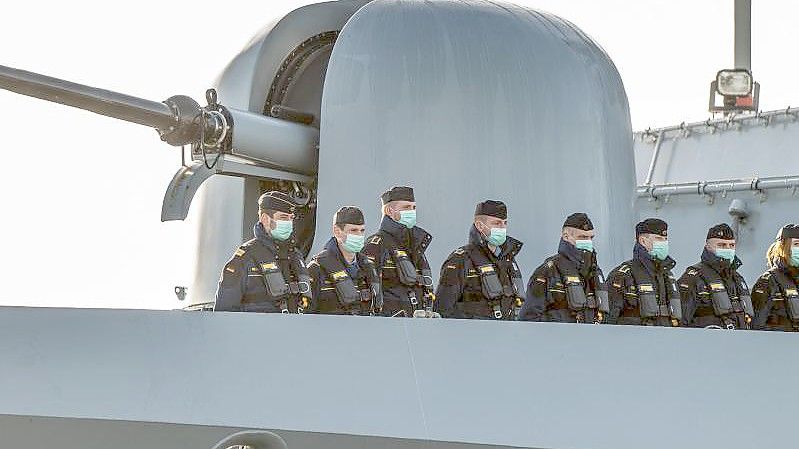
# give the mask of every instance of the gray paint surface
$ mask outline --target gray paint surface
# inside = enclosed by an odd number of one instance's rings
[[[720,126],[716,129],[700,126],[687,133],[672,130],[666,134],[654,173],[653,184],[662,184],[795,175],[799,173],[799,152],[796,147],[799,140],[799,124],[792,116],[781,115],[769,121],[753,119],[729,126]],[[651,201],[647,198],[638,198],[635,204],[638,218],[656,216],[666,220],[670,226],[670,251],[678,263],[675,273],[679,275],[688,266],[698,261],[704,244],[707,228],[721,222],[734,223],[727,210],[734,198],[745,202],[750,215],[740,227],[736,251],[744,264],[740,271],[751,285],[766,268],[765,252],[783,224],[799,222],[799,196],[794,190],[778,189],[767,191],[764,198],[756,192],[733,192],[715,195],[712,205],[701,195],[676,195]],[[639,185],[644,182],[655,145],[652,140],[637,133],[634,140],[637,177]]]
[[[319,33],[341,29],[351,15],[368,0],[345,0],[314,4],[297,9],[264,28],[227,66],[216,83],[220,104],[261,114],[272,81],[286,56],[306,39]],[[256,181],[251,182],[249,188],[245,188],[246,179],[227,177],[213,177],[202,186],[197,196],[197,212],[190,218],[196,223],[198,239],[194,259],[194,281],[188,291],[189,297],[187,303],[201,303],[213,300],[222,267],[241,243],[252,238],[252,231],[258,194]],[[319,110],[308,110],[316,114]]]
[[[563,220],[570,212],[583,211],[589,213],[598,229],[597,245],[603,267],[626,254],[625,240],[633,224],[632,203],[634,175],[628,101],[618,73],[607,55],[579,29],[562,19],[526,8],[496,2],[416,1],[376,0],[361,8],[345,26],[332,52],[323,93],[320,145],[319,196],[315,250],[330,236],[330,216],[343,204],[353,204],[366,210],[368,230],[375,231],[380,221],[379,194],[394,184],[415,186],[420,225],[435,236],[427,253],[436,274],[448,253],[465,243],[476,203],[488,198],[504,200],[509,206],[509,234],[526,243],[518,259],[525,276],[556,250]]]
[[[792,440],[790,432],[775,432],[768,429],[789,429],[798,411],[799,397],[792,385],[799,348],[796,335],[780,333],[538,323],[158,311],[0,308],[0,349],[3,380],[0,384],[0,415],[41,416],[262,429],[543,448],[630,448],[723,447],[727,448],[786,447]],[[0,418],[0,427],[12,422]]]

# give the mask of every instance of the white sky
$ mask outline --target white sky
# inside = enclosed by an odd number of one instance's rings
[[[194,222],[160,223],[160,210],[165,188],[179,165],[179,151],[159,141],[154,130],[0,91],[0,128],[4,142],[0,189],[3,200],[0,230],[0,304],[93,307],[180,308],[172,292],[173,285],[190,285]],[[158,101],[175,94],[188,94],[203,104],[204,92],[225,65],[261,27],[288,11],[313,1],[205,2],[139,0],[118,2],[31,0],[4,5],[0,30],[0,64],[19,68]],[[718,70],[733,66],[733,0],[609,0],[533,0],[515,2],[555,13],[575,23],[602,45],[616,63],[627,89],[634,130],[705,119],[710,81]],[[754,1],[752,16],[754,76],[761,84],[761,109],[768,110],[799,104],[794,35],[799,3],[786,0]]]

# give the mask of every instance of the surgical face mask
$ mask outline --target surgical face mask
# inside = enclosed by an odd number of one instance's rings
[[[650,253],[652,257],[661,261],[666,259],[668,255],[669,249],[668,241],[654,241],[652,245],[652,249]]]
[[[398,222],[408,228],[413,228],[416,224],[416,210],[403,210],[399,211],[400,217]]]
[[[500,246],[505,243],[507,236],[507,228],[490,228],[489,236],[486,236],[486,239],[489,244],[495,246]]]
[[[729,248],[731,249],[723,248],[716,248],[715,251],[715,255],[720,258],[728,261],[731,262],[735,259],[735,249]]]
[[[594,251],[593,250],[593,241],[591,240],[576,240],[574,245],[578,250],[582,250],[590,252]]]
[[[790,264],[794,267],[799,267],[799,247],[794,246],[792,247],[791,248],[791,253]]]
[[[284,241],[288,239],[291,235],[293,231],[293,220],[273,220],[275,224],[275,228],[270,230],[270,233],[273,238],[280,241]]]
[[[347,234],[343,245],[346,250],[351,253],[355,253],[359,252],[363,249],[365,242],[365,236],[361,235]]]

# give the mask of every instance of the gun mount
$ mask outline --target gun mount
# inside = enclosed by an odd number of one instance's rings
[[[20,94],[86,110],[110,117],[154,128],[163,141],[173,146],[191,145],[191,164],[183,164],[166,189],[161,216],[162,221],[185,219],[193,197],[200,185],[213,174],[259,178],[276,178],[301,183],[311,182],[317,168],[318,129],[307,125],[313,121],[313,115],[293,110],[283,106],[274,106],[275,114],[287,119],[266,116],[223,106],[218,103],[216,90],[210,88],[206,94],[207,106],[202,106],[192,98],[181,95],[173,96],[162,102],[157,102],[0,65],[0,88]]]

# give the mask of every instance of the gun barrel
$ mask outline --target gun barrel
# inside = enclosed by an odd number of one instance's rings
[[[99,114],[159,129],[166,129],[176,124],[176,115],[166,104],[67,81],[31,72],[0,65],[0,88],[20,94],[86,110]]]

